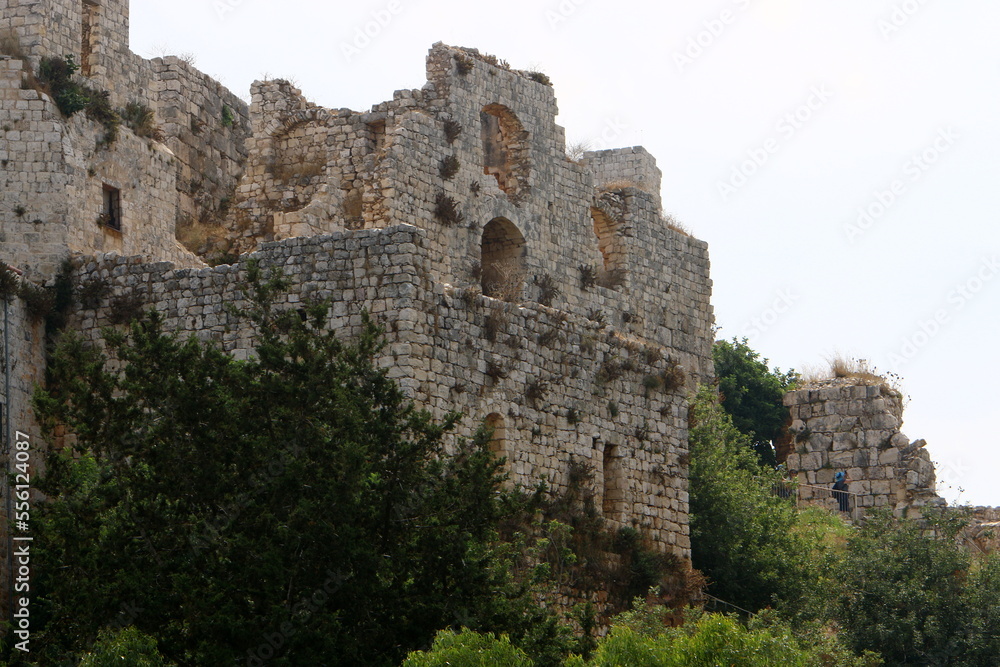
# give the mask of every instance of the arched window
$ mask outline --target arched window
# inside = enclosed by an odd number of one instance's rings
[[[516,226],[505,218],[494,218],[484,227],[481,245],[481,287],[484,295],[512,302],[520,301],[523,291],[525,275],[524,257],[526,249],[525,239]]]
[[[481,128],[484,173],[495,177],[500,188],[515,200],[528,193],[530,169],[528,134],[514,113],[508,108],[499,104],[492,104],[483,108],[481,115]]]

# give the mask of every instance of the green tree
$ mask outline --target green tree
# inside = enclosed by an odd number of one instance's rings
[[[368,322],[354,342],[345,343],[323,328],[327,315],[324,305],[310,305],[304,319],[295,311],[279,312],[272,304],[283,285],[252,267],[249,316],[257,330],[256,358],[242,362],[192,338],[184,341],[164,332],[155,313],[121,331],[105,332],[106,354],[67,334],[52,357],[45,390],[36,396],[37,412],[51,428],[62,423],[74,437],[66,448],[50,455],[41,488],[50,499],[36,512],[38,657],[45,664],[60,664],[93,644],[103,627],[130,624],[156,640],[163,655],[180,664],[395,665],[408,651],[428,644],[437,630],[446,627],[498,628],[524,640],[540,642],[557,634],[552,616],[532,604],[526,587],[511,581],[504,559],[510,553],[494,543],[496,524],[513,511],[514,496],[502,491],[499,464],[489,453],[486,431],[471,442],[457,442],[445,457],[445,436],[459,417],[451,414],[438,423],[415,407],[372,361],[381,347],[379,331]]]
[[[483,635],[463,628],[461,632],[442,631],[437,635],[431,648],[426,652],[420,651],[411,653],[403,663],[402,667],[530,667],[535,664],[523,651],[512,645],[508,636],[502,635],[498,638],[491,633]]]
[[[926,523],[895,519],[889,511],[871,513],[862,529],[851,541],[840,575],[838,619],[855,649],[877,650],[884,656],[888,665],[939,665],[967,666],[996,664],[1000,647],[1000,563],[995,555],[975,564],[968,550],[955,538],[968,522],[968,515],[952,509],[928,514]]]
[[[721,340],[716,342],[713,348],[713,360],[723,407],[731,417],[736,428],[748,437],[762,464],[776,465],[774,445],[780,438],[788,418],[788,409],[783,404],[784,394],[794,386],[798,376],[793,370],[781,373],[780,369],[770,370],[767,359],[761,359],[758,353],[749,347],[745,338],[741,340],[734,337],[731,341]]]
[[[703,386],[692,400],[689,410],[690,479],[689,484],[693,565],[708,577],[710,594],[750,611],[779,603],[790,604],[802,600],[822,580],[819,562],[803,557],[818,547],[797,529],[798,513],[793,503],[774,494],[771,489],[782,480],[780,474],[772,468],[761,466],[749,445],[749,439],[734,426],[730,417],[721,407],[715,389]]]
[[[117,631],[104,630],[100,635],[92,650],[87,652],[80,661],[79,667],[166,667],[173,664],[166,662],[158,651],[155,639],[138,631],[133,626]]]

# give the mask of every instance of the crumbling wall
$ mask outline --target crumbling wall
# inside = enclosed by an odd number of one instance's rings
[[[127,0],[10,0],[0,20],[0,37],[6,36],[29,61],[29,69],[36,71],[42,56],[71,56],[79,66],[79,80],[94,89],[108,92],[111,105],[119,110],[133,103],[153,109],[164,142],[172,154],[171,177],[169,238],[163,238],[159,219],[132,228],[132,239],[83,233],[90,245],[75,243],[73,250],[93,251],[148,252],[149,247],[164,247],[164,253],[150,257],[176,260],[187,264],[198,263],[172,242],[176,225],[216,225],[231,202],[246,159],[245,139],[249,132],[247,105],[220,84],[177,57],[147,60],[129,51],[129,8]],[[43,183],[59,184],[61,167],[59,153],[74,153],[77,162],[96,161],[104,166],[104,171],[130,172],[143,158],[146,146],[121,140],[106,155],[90,156],[97,141],[85,131],[67,132],[61,127],[23,128],[41,132],[50,144],[58,131],[67,141],[65,146],[47,148],[45,157],[18,168]],[[73,193],[54,206],[69,212],[92,209],[84,194],[81,201],[72,201]],[[185,237],[200,250],[216,249],[203,241],[204,229]],[[62,119],[47,106],[43,117],[21,119],[57,123]],[[57,238],[62,233],[53,231],[51,257],[66,254]],[[46,101],[34,91],[25,90],[22,102]],[[144,186],[162,190],[162,179],[156,173],[156,179]],[[53,260],[45,259],[42,275],[51,275]],[[1,77],[12,81],[14,73],[8,66]],[[16,95],[21,86],[19,82],[6,96]],[[137,236],[147,230],[151,233],[141,242]],[[78,124],[77,114],[67,125]],[[84,167],[93,172],[93,164]]]
[[[219,225],[234,201],[237,186],[242,176],[247,156],[246,140],[250,132],[247,104],[219,83],[181,59],[171,56],[143,62],[151,68],[154,93],[150,102],[164,136],[164,141],[176,157],[176,188],[178,195],[177,224],[181,226],[197,222]]]
[[[517,267],[503,267],[514,286],[504,298],[514,302],[538,302],[623,328],[631,335],[661,344],[695,378],[704,382],[713,375],[710,355],[712,315],[707,245],[669,226],[660,214],[659,172],[652,157],[640,147],[591,153],[582,165],[566,158],[564,130],[554,122],[558,110],[552,88],[543,77],[510,69],[500,61],[472,50],[435,44],[427,58],[428,83],[421,90],[403,90],[366,113],[316,108],[287,82],[280,80],[254,83],[249,162],[229,224],[238,236],[234,247],[244,251],[271,240],[348,229],[413,224],[425,230],[429,251],[435,256],[434,279],[464,290],[494,281],[487,236],[499,225],[516,229],[521,255],[511,259]],[[618,179],[615,192],[600,192],[595,183]],[[594,216],[602,215],[609,223],[599,230]]]
[[[900,431],[902,420],[902,396],[898,391],[884,384],[863,384],[847,379],[818,382],[786,394],[784,401],[791,414],[792,451],[785,462],[789,471],[801,484],[824,487],[820,489],[800,488],[800,497],[805,500],[815,499],[835,506],[829,495],[837,471],[845,471],[850,481],[849,491],[855,495],[850,506],[859,508],[888,507],[900,516],[919,517],[921,507],[945,505],[945,501],[936,494],[934,466],[923,440],[911,441]]]
[[[660,198],[662,173],[656,165],[655,158],[639,145],[633,147],[584,152],[583,162],[593,171],[596,186],[601,189],[620,189],[624,187],[634,187],[654,195],[656,199],[656,209],[660,208]]]

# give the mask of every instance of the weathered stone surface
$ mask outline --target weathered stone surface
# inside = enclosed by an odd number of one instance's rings
[[[241,252],[283,273],[291,285],[279,308],[297,309],[314,298],[331,300],[329,327],[351,337],[360,330],[362,308],[386,327],[387,346],[378,363],[418,404],[439,416],[456,409],[467,415],[456,436],[469,436],[484,419],[497,426],[496,451],[507,457],[512,481],[532,487],[543,478],[557,491],[565,487],[573,460],[591,467],[597,504],[611,526],[640,527],[656,548],[689,559],[687,391],[712,377],[713,318],[707,245],[675,227],[661,215],[660,169],[641,146],[587,153],[581,161],[568,160],[552,87],[470,50],[435,44],[427,57],[427,84],[360,112],[317,107],[285,80],[255,82],[250,106],[182,59],[141,59],[128,49],[128,1],[8,0],[0,20],[0,30],[14,29],[27,60],[0,57],[0,154],[5,182],[0,192],[0,259],[17,266],[36,282],[48,282],[69,256],[76,285],[105,284],[108,292],[96,303],[76,303],[69,325],[97,344],[102,327],[113,325],[112,304],[127,299],[160,312],[168,329],[213,342],[242,360],[254,355],[255,332],[227,309],[245,305],[240,289],[249,257],[211,268],[176,242],[175,229],[209,229],[219,237],[192,246]],[[36,67],[43,56],[75,54],[89,86],[108,91],[114,107],[138,100],[154,111],[163,140],[138,136],[124,125],[116,142],[100,144],[106,130],[81,113],[65,120],[49,97],[21,84],[25,67]],[[7,331],[17,333],[10,349],[20,374],[6,399],[17,422],[33,429],[27,398],[44,365],[40,328],[13,304]],[[109,190],[118,194],[120,229],[110,229],[104,218]],[[827,435],[815,442],[814,470],[825,466]],[[456,64],[468,59],[474,66],[465,73]]]
[[[902,404],[900,394],[887,387],[853,383],[849,380],[830,380],[787,393],[783,401],[791,411],[791,423],[797,426],[795,432],[810,432],[807,445],[798,444],[795,453],[788,456],[786,466],[804,484],[832,485],[835,472],[844,470],[850,480],[851,506],[862,508],[892,506],[902,515],[911,508],[944,501],[935,494],[935,471],[924,441],[911,442],[897,430],[902,422]],[[836,507],[836,502],[820,491],[812,490],[802,497],[816,500],[830,507]]]

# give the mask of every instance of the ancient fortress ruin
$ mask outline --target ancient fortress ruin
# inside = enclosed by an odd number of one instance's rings
[[[143,59],[128,50],[128,0],[0,0],[0,258],[35,284],[50,284],[68,258],[77,292],[67,325],[96,342],[102,327],[119,325],[141,308],[156,308],[168,329],[210,340],[242,359],[253,352],[253,332],[223,306],[240,303],[249,259],[284,272],[291,286],[281,307],[297,309],[314,298],[333,301],[330,327],[349,337],[358,331],[364,309],[386,328],[387,344],[379,361],[418,404],[439,417],[454,409],[466,414],[457,435],[468,436],[484,421],[494,428],[493,448],[507,459],[512,482],[532,486],[544,478],[556,492],[565,487],[574,463],[590,468],[596,505],[611,527],[634,526],[659,550],[689,559],[687,392],[712,378],[713,317],[707,245],[673,226],[661,211],[660,173],[652,156],[640,147],[593,152],[569,159],[552,88],[544,74],[518,71],[478,51],[435,44],[427,56],[427,83],[362,112],[317,107],[284,79],[254,82],[249,105],[180,58]],[[794,441],[786,461],[803,483],[827,486],[834,466],[849,468],[864,507],[933,501],[933,469],[922,448],[899,435],[899,402],[869,387],[829,386],[790,394]],[[3,301],[3,437],[7,454],[17,430],[41,446],[29,399],[44,370],[44,325],[22,299]],[[108,126],[80,111],[67,117],[34,78],[43,58],[68,55],[80,66],[75,80],[107,94],[111,107],[152,110],[155,124],[123,124],[111,139]]]
[[[0,56],[0,153],[2,172],[0,257],[36,283],[50,283],[68,257],[77,294],[67,325],[92,340],[139,308],[157,308],[168,329],[212,341],[240,358],[253,352],[252,331],[223,307],[239,303],[249,258],[282,271],[292,284],[281,307],[298,308],[313,298],[333,301],[330,327],[348,336],[358,331],[364,309],[386,328],[387,344],[380,362],[418,404],[439,416],[456,409],[466,414],[458,435],[468,436],[484,421],[494,427],[493,448],[507,458],[512,482],[533,486],[544,478],[557,491],[565,485],[573,461],[590,467],[597,506],[611,526],[637,526],[657,549],[689,559],[686,390],[712,377],[712,311],[707,245],[668,224],[661,212],[659,169],[641,147],[587,153],[581,160],[568,159],[553,90],[543,74],[519,71],[473,50],[434,44],[427,58],[427,83],[362,112],[317,107],[283,79],[254,83],[251,106],[178,58],[144,60],[129,51],[127,0],[6,0],[0,26],[12,55]],[[111,142],[106,127],[81,111],[67,117],[32,78],[44,56],[73,55],[86,86],[107,92],[115,109],[135,102],[153,111],[160,133],[122,125]],[[28,407],[32,386],[42,378],[44,326],[16,299],[6,305],[6,427],[39,436]]]

